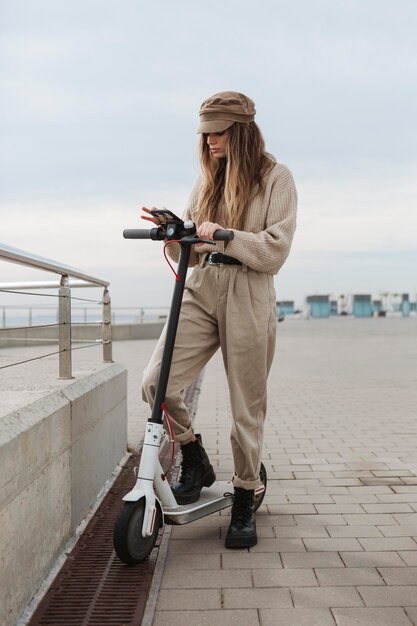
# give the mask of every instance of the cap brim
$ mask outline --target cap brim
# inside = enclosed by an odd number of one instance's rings
[[[225,130],[234,124],[234,121],[220,120],[214,120],[210,121],[204,121],[200,122],[197,130],[197,134],[202,134],[202,133],[206,134],[210,133],[221,132]]]

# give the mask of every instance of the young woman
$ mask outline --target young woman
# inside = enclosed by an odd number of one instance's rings
[[[260,484],[259,473],[262,453],[263,429],[266,410],[266,384],[275,349],[276,311],[273,277],[279,270],[288,256],[295,228],[297,196],[293,178],[286,166],[277,163],[274,157],[265,151],[264,140],[255,121],[255,105],[251,99],[239,92],[220,92],[207,99],[200,108],[200,158],[201,172],[192,193],[183,219],[191,219],[196,224],[198,237],[211,240],[217,229],[234,229],[234,239],[229,243],[202,244],[195,246],[191,254],[190,263],[194,269],[186,285],[166,398],[166,406],[172,418],[176,441],[180,443],[183,457],[179,482],[174,484],[173,491],[178,503],[185,504],[198,500],[202,487],[211,485],[215,479],[214,471],[202,444],[201,436],[194,434],[188,412],[183,400],[184,391],[220,346],[228,381],[232,412],[231,440],[234,464],[234,500],[230,525],[226,539],[226,547],[233,548],[251,547],[257,543],[254,509],[254,490]],[[152,406],[165,337],[163,332],[144,375],[142,397]],[[149,214],[149,209],[144,208],[144,219],[155,221]],[[177,260],[179,251],[173,244],[171,255]]]

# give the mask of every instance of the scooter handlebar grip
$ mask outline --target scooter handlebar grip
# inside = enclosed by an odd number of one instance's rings
[[[126,239],[150,239],[151,237],[151,230],[153,229],[125,229],[123,232],[123,237]]]
[[[222,230],[218,229],[220,230],[215,231],[213,238],[214,240],[219,241],[229,241],[233,240],[234,236],[234,232],[231,230]]]

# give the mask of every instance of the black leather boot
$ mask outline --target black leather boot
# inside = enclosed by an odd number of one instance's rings
[[[254,490],[246,490],[234,487],[234,500],[231,514],[232,518],[225,540],[225,546],[228,548],[246,548],[251,547],[257,544],[256,525],[254,511]]]
[[[183,457],[181,465],[181,474],[178,482],[174,483],[171,488],[176,500],[178,504],[189,504],[195,502],[199,499],[201,490],[203,486],[208,487],[212,485],[215,480],[215,474],[206,452],[203,447],[200,435],[196,435],[196,440],[187,444],[181,446],[181,450]]]

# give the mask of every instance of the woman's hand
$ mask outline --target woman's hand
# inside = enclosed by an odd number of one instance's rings
[[[151,210],[155,210],[156,206],[151,209],[149,209],[145,207],[141,207],[141,211],[142,211],[148,215],[141,215],[141,219],[153,222],[155,225],[159,226],[160,222],[157,217],[156,217],[151,214]]]
[[[217,223],[207,222],[203,222],[197,229],[197,236],[202,239],[204,239],[212,241],[214,234],[217,230],[221,230],[225,228]]]

